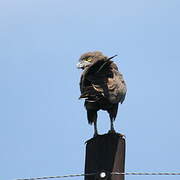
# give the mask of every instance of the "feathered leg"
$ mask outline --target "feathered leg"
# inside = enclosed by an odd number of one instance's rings
[[[115,131],[113,121],[114,123],[117,114],[118,108],[118,104],[115,104],[112,108],[108,110],[109,115],[110,119],[110,129],[109,133],[117,133]]]
[[[94,124],[94,137],[98,135],[97,126],[97,111],[95,110],[87,110],[87,116],[89,124],[95,123]]]

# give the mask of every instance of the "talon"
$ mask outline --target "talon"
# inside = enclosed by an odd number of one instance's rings
[[[115,134],[117,132],[113,129],[111,130],[109,130],[108,133],[111,134]]]

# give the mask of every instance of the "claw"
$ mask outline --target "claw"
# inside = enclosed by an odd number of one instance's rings
[[[112,129],[107,132],[110,134],[115,134],[117,132],[113,129]]]

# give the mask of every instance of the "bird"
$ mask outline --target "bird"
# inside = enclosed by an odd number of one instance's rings
[[[77,67],[78,69],[82,69],[83,71],[81,75],[80,81],[79,86],[80,84],[80,90],[81,94],[79,99],[85,99],[84,105],[87,112],[87,118],[90,125],[94,124],[94,137],[98,136],[97,123],[97,119],[98,115],[97,113],[100,109],[108,112],[110,120],[110,129],[107,133],[116,133],[113,122],[115,121],[117,115],[119,103],[122,104],[125,98],[127,90],[126,83],[121,72],[119,71],[117,65],[111,60],[118,55],[115,55],[109,58],[100,51],[93,51],[91,52],[87,52],[81,55],[78,62]]]

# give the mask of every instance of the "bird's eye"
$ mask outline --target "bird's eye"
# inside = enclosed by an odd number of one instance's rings
[[[90,57],[86,59],[86,61],[91,62],[92,60],[92,58]]]

